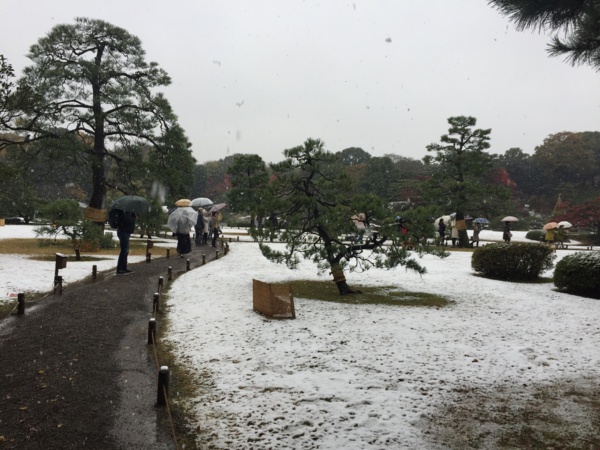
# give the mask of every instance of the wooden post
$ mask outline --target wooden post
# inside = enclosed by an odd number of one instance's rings
[[[164,277],[162,276],[160,276],[158,282],[158,288],[160,292],[164,286]]]
[[[215,259],[218,259],[219,257],[219,252],[217,249],[215,253],[216,253]]]
[[[93,265],[92,268],[92,279],[95,281],[97,278],[97,265]]]
[[[168,268],[168,278],[167,278],[170,282],[172,279],[172,268],[170,265]]]
[[[155,293],[153,297],[153,313],[160,312],[160,306],[159,301],[160,295],[159,293]]]
[[[168,366],[161,366],[159,373],[158,380],[157,405],[160,406],[165,406],[167,402],[169,386],[169,371]]]
[[[206,263],[206,254],[203,254],[202,257],[202,265],[205,265]]]
[[[152,317],[149,321],[148,330],[148,339],[147,344],[149,345],[154,344],[156,335],[156,319]]]
[[[146,263],[150,263],[151,261],[151,253],[149,250],[153,248],[153,242],[151,239],[147,239],[146,242]]]
[[[55,295],[57,292],[57,290],[59,294],[62,294],[63,293],[63,289],[62,282],[63,282],[62,277],[57,275],[54,279],[54,283],[53,294]]]
[[[166,258],[169,259],[170,257],[170,249],[167,248],[166,251]]]
[[[187,259],[186,264],[186,271],[190,271],[190,261],[191,260]]]
[[[18,306],[17,311],[18,315],[24,315],[25,311],[25,294],[23,293],[18,293]]]

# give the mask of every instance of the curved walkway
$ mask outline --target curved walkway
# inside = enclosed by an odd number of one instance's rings
[[[165,410],[155,406],[157,398],[157,372],[152,353],[147,345],[149,320],[152,316],[153,296],[157,290],[159,277],[163,275],[166,288],[168,267],[172,267],[173,278],[186,271],[187,258],[191,269],[201,267],[204,254],[208,263],[215,258],[215,249],[208,246],[195,247],[188,257],[155,258],[149,263],[130,264],[133,274],[116,276],[113,271],[99,274],[97,281],[67,286],[62,295],[51,295],[26,309],[24,316],[12,315],[0,324],[0,449],[176,449],[166,418]],[[159,315],[156,323],[161,327]]]

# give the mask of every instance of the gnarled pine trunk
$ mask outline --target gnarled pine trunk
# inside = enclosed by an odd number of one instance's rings
[[[347,284],[343,270],[338,264],[332,266],[331,273],[333,277],[333,281],[336,283],[340,295],[355,294],[359,294],[362,292],[352,290]]]

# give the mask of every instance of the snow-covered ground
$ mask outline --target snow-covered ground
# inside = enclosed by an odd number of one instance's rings
[[[600,353],[598,349],[600,301],[555,292],[552,283],[510,283],[477,277],[470,268],[470,252],[453,252],[445,260],[426,255],[422,260],[428,271],[423,277],[399,268],[389,271],[371,270],[363,274],[346,274],[350,285],[396,286],[403,290],[440,293],[454,302],[446,308],[401,307],[330,303],[295,297],[296,320],[269,320],[252,311],[252,279],[274,282],[296,279],[319,279],[313,266],[304,262],[296,272],[265,260],[260,254],[256,244],[244,240],[230,244],[229,255],[181,276],[170,287],[168,300],[170,325],[167,340],[173,343],[179,361],[198,375],[198,397],[193,400],[202,442],[223,449],[269,448],[278,449],[437,449],[423,429],[423,420],[439,414],[440,405],[467,389],[495,391],[510,386],[549,384],[562,379],[600,376]],[[54,265],[4,255],[0,257],[0,281],[3,291],[48,290],[53,277],[40,269],[40,265]],[[501,233],[486,230],[481,233],[481,240],[501,240]],[[0,239],[23,226],[0,227]],[[575,250],[558,250],[557,261]],[[524,240],[525,233],[514,232],[514,240]],[[89,275],[91,267],[84,269],[70,268]],[[115,266],[115,260],[98,264]]]

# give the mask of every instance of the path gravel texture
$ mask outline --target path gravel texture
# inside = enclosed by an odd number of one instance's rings
[[[186,271],[188,258],[191,269],[202,271],[203,254],[208,262],[215,258],[215,248],[200,246],[184,257],[159,258],[129,266],[135,273],[117,276],[113,271],[100,274],[95,282],[91,280],[75,285],[66,284],[63,294],[52,295],[26,306],[25,315],[14,314],[0,323],[0,449],[171,449],[176,448],[164,407],[157,407],[158,370],[151,348],[147,345],[149,320],[153,315],[153,297],[158,288],[159,277],[163,275],[165,289],[168,285],[168,267],[172,267],[173,278]],[[156,314],[157,326],[161,326],[161,314]]]

